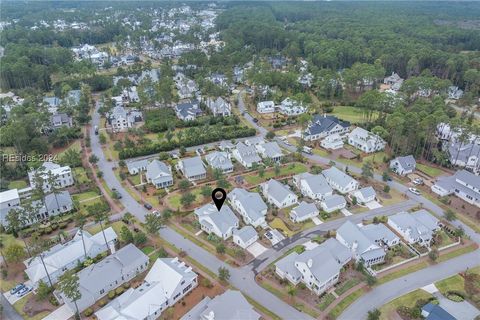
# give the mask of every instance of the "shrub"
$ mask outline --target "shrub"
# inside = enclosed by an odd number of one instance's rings
[[[93,310],[92,308],[88,308],[84,311],[84,315],[87,317],[89,317],[93,314]]]
[[[108,297],[111,301],[112,300],[114,299],[116,295],[115,290],[111,290],[110,292],[109,290]]]
[[[465,297],[464,297],[463,293],[456,291],[447,291],[446,296],[449,300],[456,302],[460,302],[464,301]]]
[[[130,288],[131,285],[130,282],[127,282],[123,284],[123,288],[126,289]]]
[[[105,299],[101,299],[99,302],[99,306],[102,307],[106,305],[107,304],[107,300]]]
[[[115,291],[116,295],[120,295],[125,291],[123,287],[118,287]]]
[[[200,282],[201,286],[208,288],[212,288],[213,286],[210,280],[206,278],[202,278]]]
[[[50,295],[49,298],[49,302],[54,306],[58,306],[59,304],[59,303],[55,297],[54,295]]]

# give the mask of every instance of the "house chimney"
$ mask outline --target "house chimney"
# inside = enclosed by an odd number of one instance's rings
[[[311,267],[312,269],[313,264],[313,260],[310,258],[309,260],[308,258],[307,265],[310,269]]]

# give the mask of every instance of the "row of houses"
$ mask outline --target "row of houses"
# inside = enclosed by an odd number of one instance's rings
[[[307,108],[301,103],[287,96],[278,106],[272,101],[262,101],[257,103],[257,112],[262,114],[266,114],[275,112],[276,110],[280,113],[287,116],[297,116],[307,112]]]
[[[200,106],[200,102],[197,100],[191,100],[185,102],[179,103],[174,107],[175,113],[178,118],[183,121],[192,121],[196,119],[203,114],[203,112]],[[214,116],[231,116],[231,104],[221,97],[214,99],[209,97],[204,101],[207,107]]]
[[[336,232],[336,238],[328,239],[320,245],[309,245],[303,253],[292,252],[275,263],[275,270],[277,275],[295,285],[302,282],[313,292],[319,295],[331,288],[338,282],[342,268],[352,260],[363,263],[366,267],[383,263],[388,249],[399,244],[401,240],[397,234],[410,244],[418,243],[422,245],[429,246],[432,240],[433,234],[440,229],[440,221],[423,209],[413,213],[402,212],[389,217],[388,222],[389,228],[383,224],[356,225],[349,221],[345,222]]]

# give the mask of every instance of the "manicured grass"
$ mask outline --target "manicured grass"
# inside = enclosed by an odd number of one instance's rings
[[[279,174],[275,174],[275,170],[273,168],[266,170],[263,177],[260,177],[257,172],[248,174],[249,175],[244,176],[246,181],[250,184],[254,185],[259,184],[269,179],[280,176],[303,173],[307,171],[307,167],[303,164],[299,163],[295,163],[293,168],[291,164],[287,165],[281,167]]]
[[[8,189],[20,189],[24,188],[28,186],[27,182],[24,180],[13,180],[15,181],[10,181],[8,185]]]
[[[403,194],[392,188],[391,188],[388,194],[392,197],[388,198],[384,198],[380,196],[378,197],[382,200],[382,204],[383,206],[387,206],[395,204],[406,200],[405,199],[403,196]]]
[[[80,201],[84,201],[89,199],[94,198],[99,196],[99,194],[93,191],[87,191],[82,193],[76,194],[75,194],[72,196],[74,200]]]
[[[274,320],[280,320],[282,319],[270,310],[264,307],[258,303],[258,302],[247,295],[243,293],[242,293],[250,304],[253,305],[254,308],[267,316],[271,319]]]
[[[432,167],[422,164],[417,163],[416,166],[417,169],[428,175],[432,177],[436,177],[441,175],[445,173],[441,170],[437,168]]]
[[[428,299],[432,297],[432,295],[421,289],[417,289],[386,304],[380,308],[381,314],[380,319],[385,320],[391,319],[390,314],[398,308],[398,307],[403,306],[410,307],[414,307],[417,301],[421,299]]]
[[[141,182],[141,177],[140,175],[142,174],[139,174],[135,175],[131,175],[127,178],[134,184],[132,185],[139,185]]]
[[[81,151],[81,144],[80,139],[76,139],[71,145],[61,152],[60,151],[57,155],[59,160],[68,150],[72,150]]]
[[[428,267],[430,265],[425,261],[422,262],[417,264],[413,265],[388,274],[385,276],[378,279],[377,284],[378,285],[388,282],[411,273],[415,272],[424,268]]]
[[[289,229],[284,222],[284,221],[277,217],[270,223],[270,226],[275,229],[279,229],[288,237],[290,237],[295,233]]]
[[[73,168],[73,171],[76,182],[80,184],[88,183],[91,180],[87,177],[86,170],[82,167],[75,167],[77,168]]]
[[[350,305],[362,295],[363,295],[365,291],[364,288],[362,288],[355,291],[346,297],[339,303],[330,311],[329,316],[330,316],[335,319]]]
[[[442,294],[446,295],[447,290],[448,291],[456,291],[463,292],[464,290],[464,278],[458,274],[440,281],[436,282],[435,285]]]
[[[361,282],[361,280],[356,278],[354,278],[346,281],[334,291],[340,296],[341,295],[347,291]]]
[[[327,293],[329,294],[324,295],[321,299],[320,303],[318,304],[318,308],[323,311],[336,299],[334,295],[331,293]]]
[[[120,234],[121,228],[126,224],[122,221],[118,221],[111,224],[103,225],[105,230],[106,229],[109,227],[112,227],[117,234],[118,235]],[[101,232],[101,228],[100,224],[96,224],[87,228],[87,231],[91,234],[93,235],[99,232]]]
[[[386,153],[383,151],[379,151],[381,152],[377,152],[374,154],[369,155],[363,158],[363,162],[371,161],[370,162],[376,164],[381,164],[385,163],[383,161],[384,157],[386,157]]]
[[[336,106],[331,114],[330,112],[329,115],[333,115],[339,118],[340,119],[351,122],[358,123],[366,122],[367,121],[366,116],[364,113],[364,109],[358,107],[344,106]],[[378,117],[378,114],[374,114],[372,118],[374,119]]]
[[[464,247],[447,253],[440,256],[437,260],[437,262],[442,262],[459,256],[473,251],[476,250],[476,246],[474,245],[469,245],[471,246]]]
[[[328,157],[330,155],[326,150],[318,148],[314,148],[313,151],[314,154],[324,157]]]
[[[154,248],[150,246],[143,248],[142,251],[144,254],[149,255],[154,251]]]
[[[175,193],[175,194],[167,196],[167,200],[170,205],[171,208],[174,209],[181,208],[182,206],[180,202],[181,198],[181,194],[179,193]],[[203,197],[201,194],[201,188],[197,188],[193,189],[190,189],[189,192],[190,192],[196,196],[196,198],[192,205],[194,205],[203,199]]]
[[[41,312],[32,317],[28,316],[23,310],[29,298],[32,293],[28,294],[30,295],[25,296],[14,304],[13,305],[14,309],[21,315],[23,319],[36,320],[40,320],[50,313],[51,312],[45,311]]]

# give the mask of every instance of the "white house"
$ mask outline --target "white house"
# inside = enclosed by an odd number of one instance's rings
[[[76,267],[80,263],[89,258],[93,258],[100,254],[105,252],[110,249],[114,251],[117,240],[117,236],[113,228],[110,227],[104,230],[105,239],[101,231],[92,236],[88,231],[83,231],[83,240],[82,237],[82,231],[78,230],[73,239],[65,243],[56,245],[42,253],[43,264],[39,256],[25,260],[24,264],[26,268],[25,272],[35,288],[41,280],[48,285],[49,283],[48,277],[45,268],[48,270],[48,274],[52,283],[56,283],[58,279],[63,273]]]
[[[245,249],[254,243],[258,240],[258,235],[255,229],[251,226],[246,226],[242,228],[234,230],[233,233],[233,242],[242,248]]]
[[[455,166],[461,167],[469,170],[477,174],[480,174],[480,149],[479,138],[475,138],[472,142],[468,142],[454,141],[450,143],[445,147],[446,142],[444,143],[444,147],[448,152],[450,163]]]
[[[258,163],[256,164],[261,163],[261,159],[258,155],[255,146],[252,145],[248,146],[241,142],[239,142],[236,146],[232,153],[233,157],[245,167],[247,168],[251,168],[253,164]]]
[[[336,239],[350,250],[355,260],[363,262],[367,266],[383,263],[385,258],[386,253],[384,249],[364,234],[363,230],[361,228],[349,221],[346,221],[336,232]]]
[[[123,132],[130,128],[134,126],[136,122],[142,121],[142,113],[137,110],[127,110],[121,105],[117,105],[119,106],[114,107],[112,111],[107,115],[107,119],[108,123],[111,127],[114,132]]]
[[[233,231],[237,229],[239,225],[239,221],[238,219],[228,205],[223,205],[220,211],[212,204],[208,204],[196,209],[194,211],[200,223],[201,229],[208,234],[213,233],[219,237],[225,240],[232,236]]]
[[[7,215],[10,210],[17,209],[20,207],[20,198],[19,193],[17,189],[13,189],[1,192],[0,193],[0,224],[4,225],[5,226],[7,225],[6,218]]]
[[[290,213],[290,219],[294,222],[303,222],[309,219],[311,219],[317,216],[318,216],[319,212],[318,208],[312,203],[308,203],[304,201],[302,201],[299,205],[292,209]]]
[[[439,177],[435,183],[431,188],[431,190],[440,196],[445,196],[453,194],[465,201],[478,207],[480,207],[480,177],[473,174],[465,170],[461,170],[456,172],[453,176],[443,177]]]
[[[352,191],[358,189],[359,185],[358,181],[341,171],[335,167],[330,168],[322,171],[322,175],[326,178],[326,180],[331,187],[341,193],[345,194]]]
[[[158,258],[146,276],[142,284],[138,287],[129,289],[94,314],[98,320],[143,319],[151,320],[158,319],[163,311],[174,305],[185,296],[189,294],[198,284],[198,276],[188,265],[176,258]]]
[[[356,198],[358,203],[363,204],[370,202],[375,200],[376,196],[376,191],[370,186],[353,191],[351,194]]]
[[[188,179],[192,181],[201,180],[206,178],[206,171],[205,166],[203,162],[199,156],[195,157],[182,159],[177,164],[179,169],[184,175]]]
[[[407,155],[409,156],[400,156],[390,161],[390,166],[389,166],[392,171],[402,176],[409,174],[414,172],[416,168],[416,162],[413,156],[411,155]]]
[[[328,183],[324,176],[319,174],[315,175],[307,172],[293,176],[293,181],[296,186],[300,191],[303,196],[311,198],[313,200],[321,200],[328,196],[332,195],[333,190]]]
[[[275,110],[275,105],[273,101],[262,101],[257,103],[257,112],[263,114],[269,113],[273,113]]]
[[[229,173],[233,172],[233,165],[231,160],[230,159],[230,154],[226,152],[221,152],[215,151],[213,152],[208,154],[205,158],[208,164],[214,169],[218,169],[222,171],[224,173]]]
[[[274,141],[272,142],[263,143],[255,145],[256,148],[259,153],[262,157],[263,159],[268,158],[275,162],[280,162],[283,156],[282,150],[281,149],[277,142]]]
[[[344,197],[338,194],[335,194],[324,197],[320,204],[323,210],[328,213],[338,210],[340,210],[346,207],[346,201]]]
[[[279,107],[279,112],[282,114],[289,116],[296,116],[305,113],[308,109],[305,107],[300,103],[288,97],[282,101]]]
[[[113,290],[137,276],[139,274],[147,270],[149,262],[149,257],[131,243],[116,252],[100,261],[90,265],[77,273],[78,279],[79,289],[81,296],[75,303],[62,293],[55,291],[55,295],[60,297],[67,305],[71,311],[76,312],[77,305],[79,312],[83,312],[101,298],[107,295],[109,291]]]
[[[448,98],[450,99],[457,100],[462,98],[464,92],[456,86],[450,86],[448,89]]]
[[[146,159],[140,159],[142,160],[127,161],[126,164],[128,170],[130,175],[135,175],[139,173],[147,170],[148,160]]]
[[[277,275],[283,279],[286,279],[294,285],[302,282],[313,292],[318,295],[326,291],[335,285],[338,281],[341,269],[351,260],[351,254],[349,250],[337,240],[333,239],[329,239],[310,250],[307,250],[300,254],[293,252],[275,263],[276,271]]]
[[[338,134],[333,134],[326,137],[322,140],[320,144],[323,148],[333,150],[335,150],[343,148],[344,144],[342,137]]]
[[[298,202],[298,198],[295,193],[291,191],[289,187],[273,179],[261,184],[263,194],[269,203],[273,204],[280,209],[288,207],[293,205]]]
[[[218,99],[208,98],[207,97],[206,104],[206,105],[210,110],[214,116],[230,116],[231,114],[231,105],[221,97],[216,98]]]
[[[36,187],[37,182],[41,181],[43,183],[42,187],[45,192],[49,192],[52,188],[50,181],[49,182],[51,176],[54,180],[55,187],[60,188],[64,188],[72,185],[75,183],[71,168],[68,166],[61,166],[55,163],[51,162],[45,162],[36,170],[32,169],[32,170],[28,172],[29,181],[32,188]]]
[[[148,182],[154,185],[157,189],[162,188],[166,188],[173,185],[173,177],[171,172],[171,168],[164,163],[156,159],[147,164],[146,171],[145,175]]]
[[[382,138],[375,134],[369,132],[363,128],[357,127],[348,135],[348,143],[364,152],[369,153],[375,152],[385,149],[386,142]]]
[[[371,224],[359,226],[361,230],[369,239],[373,241],[378,245],[382,247],[386,247],[390,248],[396,245],[400,244],[400,238],[387,227],[382,223],[375,224],[373,223]]]
[[[243,189],[237,188],[234,188],[227,196],[234,210],[235,210],[241,214],[245,223],[250,224],[255,227],[262,226],[266,227],[265,217],[267,213],[268,208],[267,206],[259,194],[254,192],[249,192]]]
[[[307,141],[313,141],[321,139],[326,137],[330,135],[337,134],[341,135],[349,132],[350,124],[349,122],[343,121],[333,116],[329,116],[325,115],[316,115],[303,134],[303,138]]]
[[[440,229],[439,220],[424,210],[419,210],[419,211],[412,213],[401,212],[388,217],[388,225],[398,233],[410,244],[418,243],[421,245],[429,247],[434,233]]]

